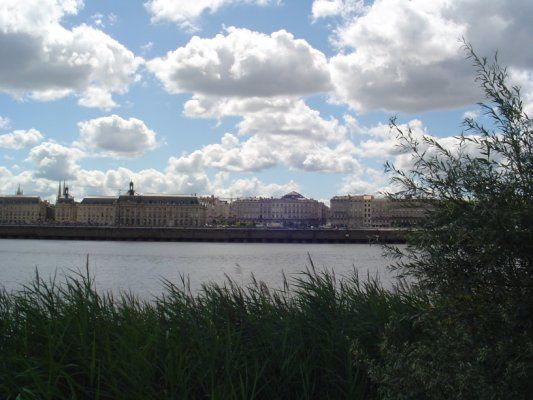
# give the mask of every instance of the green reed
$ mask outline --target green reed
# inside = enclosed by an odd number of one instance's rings
[[[310,267],[290,282],[286,279],[282,290],[273,290],[255,280],[245,288],[228,279],[225,285],[207,284],[196,294],[192,294],[185,279],[178,285],[166,280],[164,294],[152,301],[144,301],[129,292],[116,296],[96,291],[90,273],[74,273],[59,284],[55,278],[45,281],[38,277],[19,292],[0,292],[0,398],[15,399],[309,399],[374,398],[378,389],[368,373],[370,363],[378,362],[385,327],[390,321],[414,316],[427,303],[423,296],[405,288],[384,289],[376,278],[360,279],[356,272],[345,278],[337,278],[333,272],[316,270],[311,261]]]

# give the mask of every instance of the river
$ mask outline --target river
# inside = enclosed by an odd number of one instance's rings
[[[37,267],[40,277],[47,279],[55,275],[59,281],[71,271],[85,271],[86,256],[89,255],[89,269],[99,290],[110,290],[116,293],[129,290],[143,298],[161,294],[163,287],[162,278],[179,283],[181,275],[189,278],[192,292],[199,290],[202,284],[211,282],[222,283],[229,277],[240,284],[249,284],[251,274],[272,288],[280,288],[283,283],[283,272],[290,280],[309,266],[309,256],[318,269],[333,269],[337,276],[349,275],[355,269],[362,275],[379,276],[385,286],[390,286],[394,280],[392,273],[386,267],[390,263],[383,255],[383,250],[379,245],[357,244],[291,244],[156,242],[71,241],[53,240],[21,240],[1,239],[0,244],[0,286],[9,291],[16,290],[33,279]]]

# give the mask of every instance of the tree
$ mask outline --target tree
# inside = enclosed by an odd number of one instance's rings
[[[499,65],[497,55],[492,62],[477,56],[471,46],[465,43],[466,54],[476,67],[476,77],[488,100],[480,105],[491,122],[487,127],[470,118],[464,120],[464,130],[457,138],[457,148],[447,147],[431,136],[417,137],[410,129],[402,130],[393,118],[390,123],[403,151],[411,155],[412,167],[404,171],[388,163],[385,168],[394,175],[392,180],[401,190],[389,196],[396,199],[409,198],[428,204],[431,210],[423,227],[412,232],[407,250],[393,250],[398,259],[394,267],[402,276],[411,278],[417,287],[429,293],[433,301],[412,325],[418,328],[419,336],[400,342],[402,323],[392,323],[383,349],[384,363],[374,368],[376,379],[382,382],[383,396],[393,398],[524,398],[533,391],[533,236],[533,124],[525,111],[519,86],[509,87],[507,70]]]
[[[507,70],[499,66],[497,59],[490,65],[485,57],[480,59],[469,45],[465,45],[469,57],[477,68],[477,78],[490,102],[479,104],[494,124],[489,129],[469,117],[464,120],[465,130],[457,138],[457,149],[446,148],[433,138],[426,135],[420,142],[410,130],[402,131],[392,118],[391,127],[396,133],[402,149],[412,155],[413,167],[407,171],[399,170],[389,163],[386,168],[394,173],[393,182],[402,188],[392,196],[396,198],[413,198],[430,204],[433,211],[422,229],[414,233],[406,260],[398,263],[397,268],[407,275],[413,276],[423,286],[446,293],[465,290],[469,292],[505,292],[514,293],[523,289],[529,292],[533,287],[533,164],[533,123],[524,111],[519,87],[507,88]]]

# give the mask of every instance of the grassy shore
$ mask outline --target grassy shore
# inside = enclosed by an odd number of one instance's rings
[[[374,398],[377,394],[377,385],[368,369],[379,361],[384,329],[389,323],[413,318],[428,303],[424,297],[407,289],[385,290],[375,279],[359,279],[356,273],[347,278],[337,279],[332,272],[319,272],[311,265],[310,269],[278,291],[269,290],[263,283],[256,282],[244,288],[230,281],[224,286],[209,285],[193,296],[183,281],[179,286],[167,281],[165,292],[154,301],[145,302],[128,293],[117,298],[97,291],[86,273],[67,278],[61,283],[37,279],[18,293],[0,293],[0,398],[17,399],[277,399],[311,399]]]

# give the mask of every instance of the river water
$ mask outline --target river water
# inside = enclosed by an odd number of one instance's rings
[[[60,282],[65,274],[85,270],[86,258],[89,254],[89,269],[99,290],[110,290],[116,293],[129,290],[145,299],[163,292],[163,277],[179,284],[181,276],[188,277],[192,292],[199,290],[202,284],[211,282],[222,283],[229,277],[240,284],[249,284],[252,274],[272,288],[280,288],[283,283],[283,272],[290,280],[309,267],[309,256],[318,269],[333,269],[337,276],[350,275],[355,268],[362,275],[378,276],[385,286],[390,286],[394,280],[392,273],[386,267],[390,263],[383,255],[383,250],[379,245],[357,244],[292,244],[222,243],[131,242],[39,240],[21,240],[1,239],[0,244],[0,286],[10,291],[20,289],[21,285],[34,279],[36,267],[41,278],[48,278],[54,275]]]

